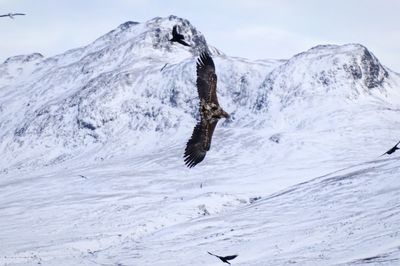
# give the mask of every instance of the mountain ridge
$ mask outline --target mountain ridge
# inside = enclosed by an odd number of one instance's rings
[[[168,131],[175,132],[184,124],[191,125],[198,116],[198,102],[195,86],[195,66],[198,53],[204,50],[212,51],[219,78],[218,91],[221,104],[231,113],[233,119],[231,123],[222,123],[223,126],[261,127],[282,115],[281,111],[303,103],[317,105],[333,95],[340,101],[372,94],[384,101],[390,101],[388,96],[396,85],[397,77],[383,67],[368,49],[358,44],[316,46],[287,60],[251,60],[228,56],[208,45],[203,35],[186,19],[171,16],[164,18],[157,17],[144,23],[126,22],[82,48],[76,48],[48,59],[38,54],[13,57],[0,66],[0,94],[3,100],[0,104],[0,127],[3,133],[0,137],[0,150],[12,161],[19,157],[16,164],[20,164],[28,158],[21,156],[19,151],[31,146],[35,160],[46,157],[48,153],[67,158],[95,144],[103,145],[121,137],[122,131],[136,137],[148,131],[163,132]],[[173,24],[177,26],[192,47],[188,48],[168,42]],[[328,107],[325,112],[335,111]]]

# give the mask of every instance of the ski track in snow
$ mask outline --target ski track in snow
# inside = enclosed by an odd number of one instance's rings
[[[250,60],[228,56],[207,44],[203,35],[186,20],[171,16],[167,18],[156,18],[144,23],[127,22],[87,46],[50,58],[37,54],[12,57],[0,66],[0,233],[0,265],[223,265],[206,251],[222,255],[240,254],[231,264],[239,265],[400,265],[400,158],[397,153],[378,157],[396,143],[400,134],[400,75],[384,68],[365,47],[356,44],[317,46],[288,60]],[[220,121],[215,132],[211,149],[202,163],[192,169],[185,168],[182,157],[185,145],[196,122],[198,101],[195,89],[195,61],[201,49],[207,49],[213,54],[219,80],[218,94],[222,107],[232,113],[232,121]],[[194,48],[179,47],[168,43],[168,33],[174,24],[179,24],[183,33]]]

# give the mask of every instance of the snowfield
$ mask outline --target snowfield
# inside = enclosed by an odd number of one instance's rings
[[[224,265],[206,251],[221,255],[239,254],[231,265],[400,265],[400,153],[380,156],[400,140],[400,75],[382,65],[372,52],[360,44],[320,45],[286,60],[251,60],[229,56],[208,44],[205,37],[187,20],[171,16],[141,23],[127,22],[88,45],[48,58],[38,53],[10,57],[0,67],[0,265]],[[198,54],[207,49],[213,56],[218,76],[218,95],[221,106],[232,115],[232,119],[218,124],[210,151],[203,162],[192,169],[186,168],[183,161],[183,151],[198,117],[195,67]],[[176,23],[192,48],[169,43],[172,28]]]

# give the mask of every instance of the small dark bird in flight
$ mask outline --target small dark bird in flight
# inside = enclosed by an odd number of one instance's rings
[[[211,253],[209,252],[208,252],[209,254],[218,258],[225,263],[230,264],[232,264],[228,261],[231,260],[235,259],[238,255],[223,256],[219,256]]]
[[[386,154],[390,155],[391,154],[395,152],[396,150],[400,149],[400,148],[396,147],[400,144],[400,140],[397,144],[380,156],[382,156]]]
[[[167,62],[161,69],[160,71],[162,71],[168,64]]]
[[[0,16],[1,17],[11,17],[9,18],[14,19],[14,16],[18,16],[25,15],[24,13],[7,13],[9,14],[1,15]]]
[[[185,46],[190,46],[189,44],[184,41],[184,36],[178,33],[177,30],[177,25],[176,25],[174,26],[173,27],[172,34],[173,38],[168,41],[175,42],[177,42]]]
[[[78,176],[84,179],[89,179],[87,177],[83,175],[80,175]]]
[[[215,66],[213,60],[207,52],[203,52],[197,62],[197,83],[196,83],[200,101],[199,111],[201,119],[194,128],[192,135],[187,143],[184,155],[184,161],[188,168],[192,168],[203,160],[207,152],[210,148],[212,136],[219,119],[224,118],[229,118],[229,114],[224,111],[219,105],[216,92],[217,86],[217,76],[215,73]]]

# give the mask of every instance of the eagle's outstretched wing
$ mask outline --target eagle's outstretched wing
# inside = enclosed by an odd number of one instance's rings
[[[200,102],[203,98],[206,102],[212,102],[218,105],[218,102],[216,94],[217,80],[217,76],[215,73],[215,66],[213,60],[207,52],[203,52],[197,62],[197,81],[196,83],[200,100]]]
[[[186,165],[190,168],[194,167],[195,165],[199,163],[205,158],[206,152],[210,149],[212,137],[215,128],[218,122],[218,120],[211,122],[206,121],[202,119],[195,127],[193,131],[192,136],[187,143],[184,155],[184,160]]]

